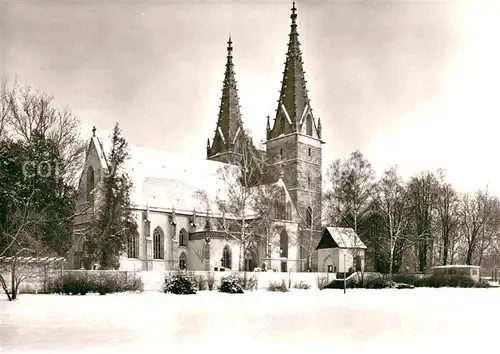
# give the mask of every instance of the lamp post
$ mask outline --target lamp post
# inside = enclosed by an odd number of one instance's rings
[[[344,295],[346,292],[346,254],[344,253],[343,257],[344,255]]]

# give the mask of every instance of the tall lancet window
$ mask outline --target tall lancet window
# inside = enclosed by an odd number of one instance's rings
[[[87,198],[87,202],[92,203],[94,202],[94,198],[95,180],[95,175],[92,166],[89,166],[87,170],[86,178],[87,178],[86,188]]]
[[[159,226],[155,228],[153,235],[153,247],[154,259],[164,259],[164,234],[162,229]]]

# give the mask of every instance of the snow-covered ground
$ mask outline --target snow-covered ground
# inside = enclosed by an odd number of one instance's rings
[[[1,347],[4,352],[37,353],[146,353],[147,349],[154,353],[244,353],[299,352],[372,353],[453,353],[492,353],[498,350],[498,328],[500,289],[421,289],[408,290],[350,290],[344,295],[342,290],[294,290],[289,293],[273,293],[259,291],[238,295],[223,294],[215,292],[201,292],[196,295],[178,296],[158,293],[73,296],[53,295],[21,295],[18,302],[10,303],[2,298],[0,302],[0,327]]]

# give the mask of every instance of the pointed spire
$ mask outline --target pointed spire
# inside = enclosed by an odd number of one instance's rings
[[[227,54],[226,67],[224,77],[220,107],[212,151],[207,151],[207,157],[213,156],[230,150],[239,129],[243,129],[242,124],[237,87],[236,83],[233,59],[233,43],[230,35],[227,44]]]
[[[283,115],[290,119],[291,127],[291,131],[298,131],[300,122],[304,112],[307,108],[309,104],[303,67],[302,56],[300,49],[300,43],[298,39],[299,35],[297,29],[297,9],[294,1],[290,16],[291,20],[288,48],[286,55],[285,67],[276,115],[276,119]],[[283,113],[282,105],[284,109]]]

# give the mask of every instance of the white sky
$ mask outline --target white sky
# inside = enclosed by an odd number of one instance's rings
[[[96,126],[100,135],[108,135],[114,123],[118,120],[131,143],[205,158],[207,138],[213,136],[217,116],[225,62],[227,35],[231,32],[234,44],[234,60],[245,126],[253,131],[255,142],[265,137],[266,114],[275,115],[289,31],[291,2],[275,1],[247,2],[240,1],[210,2],[122,2],[110,1],[42,3],[12,2],[0,5],[1,36],[0,45],[1,76],[34,86],[55,96],[59,105],[69,106],[81,121],[84,134],[90,136],[92,125]],[[357,148],[369,158],[378,173],[396,163],[405,177],[424,169],[445,168],[452,183],[460,190],[474,190],[490,184],[490,190],[500,195],[499,145],[496,137],[499,131],[500,73],[498,69],[500,40],[498,1],[399,1],[298,1],[298,27],[313,111],[322,121],[324,136],[324,167],[337,158],[345,158]]]

